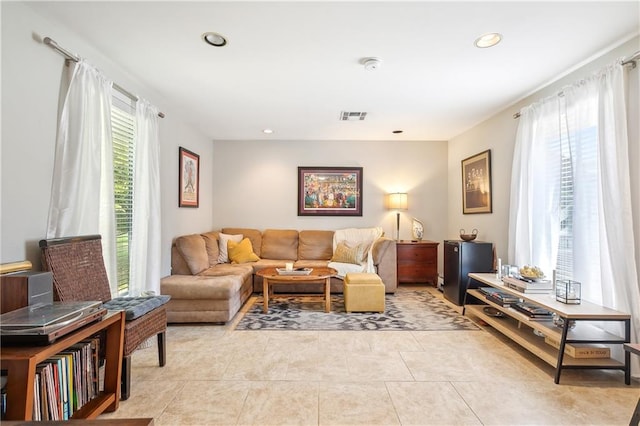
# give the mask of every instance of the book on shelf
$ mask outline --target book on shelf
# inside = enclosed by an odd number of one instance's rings
[[[489,295],[498,292],[503,292],[502,290],[492,287],[479,287],[477,290],[484,295]]]
[[[553,285],[551,281],[547,280],[540,281],[536,281],[520,279],[512,277],[503,277],[503,284],[507,287],[514,290],[524,293],[548,293],[553,290]]]
[[[539,306],[529,302],[520,302],[512,305],[511,307],[527,316],[532,320],[548,320],[552,319],[552,312]]]
[[[99,338],[95,337],[77,343],[40,363],[36,367],[34,390],[33,418],[44,420],[67,420],[86,403],[97,395],[99,359],[98,351],[99,347]]]
[[[592,359],[601,358],[610,358],[610,347],[602,344],[582,344],[576,343],[568,344],[565,344],[565,354],[566,354],[574,358],[588,358]],[[544,342],[557,349],[560,347],[559,341],[546,335]]]
[[[42,421],[41,415],[40,404],[40,375],[37,371],[35,374],[34,387],[34,401],[32,409],[32,420],[37,421]]]
[[[491,294],[486,296],[486,299],[494,303],[504,307],[508,307],[515,303],[517,303],[521,300],[517,297],[505,292],[495,292]]]

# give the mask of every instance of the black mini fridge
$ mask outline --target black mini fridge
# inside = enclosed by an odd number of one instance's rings
[[[469,242],[454,240],[444,240],[444,269],[443,292],[446,299],[460,306],[464,305],[464,299],[467,286],[468,274],[475,272],[480,273],[493,271],[493,247],[492,243],[476,241]],[[478,287],[471,284],[470,288]]]

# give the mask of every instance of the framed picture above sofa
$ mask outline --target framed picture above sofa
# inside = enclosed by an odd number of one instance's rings
[[[362,191],[363,167],[298,167],[298,216],[362,216]]]
[[[199,179],[200,159],[199,155],[192,152],[182,147],[179,147],[179,207],[199,207]]]

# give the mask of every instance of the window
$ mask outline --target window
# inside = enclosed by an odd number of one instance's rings
[[[589,229],[594,231],[598,229],[598,197],[597,122],[583,119],[578,123],[572,110],[568,110],[562,114],[561,141],[560,208],[560,235],[557,264],[556,268],[559,279],[575,279],[576,268],[594,268],[596,263],[585,265],[583,253],[589,252],[593,254],[599,250],[598,239],[585,239],[580,235],[576,235],[576,229]],[[582,259],[579,267],[574,260],[578,258]],[[590,259],[594,256],[585,256]]]
[[[560,183],[560,198],[559,202],[560,214],[560,229],[556,271],[557,275],[557,279],[573,279],[573,206],[573,175],[571,158],[568,141],[565,135],[560,141],[561,158]]]
[[[116,229],[116,255],[118,290],[119,295],[127,295],[129,288],[129,272],[130,244],[133,216],[133,182],[135,115],[135,103],[130,98],[114,89],[111,114],[112,122],[114,198]]]
[[[598,222],[596,201],[598,196],[597,179],[597,126],[595,122],[581,118],[579,124],[576,119],[576,112],[566,106],[563,97],[559,101],[560,108],[548,115],[540,118],[547,123],[540,127],[545,128],[545,157],[548,161],[556,163],[555,167],[544,168],[550,174],[543,181],[550,185],[541,192],[555,193],[551,188],[557,185],[558,208],[557,225],[558,233],[556,238],[557,252],[555,260],[556,279],[575,279],[577,253],[591,252],[594,247],[581,247],[585,245],[589,246],[595,240],[582,238],[574,233],[574,229],[585,229],[585,224],[593,224]],[[586,268],[582,262],[580,268]]]

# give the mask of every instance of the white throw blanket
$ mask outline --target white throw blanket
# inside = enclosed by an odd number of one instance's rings
[[[339,242],[345,242],[357,244],[363,243],[367,245],[367,260],[360,265],[336,262],[330,262],[328,266],[338,270],[337,276],[343,279],[347,272],[364,272],[375,273],[375,269],[372,252],[374,242],[383,235],[383,231],[381,227],[375,227],[371,228],[348,228],[334,231],[333,244],[334,253]]]

